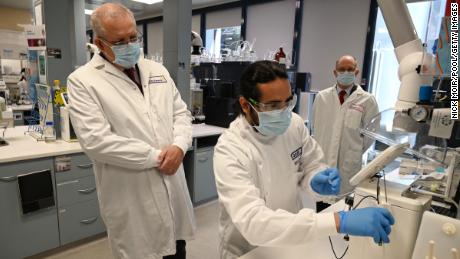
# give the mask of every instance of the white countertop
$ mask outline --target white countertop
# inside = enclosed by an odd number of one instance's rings
[[[11,107],[13,111],[25,111],[32,110],[32,104],[28,105],[12,105],[8,107]]]
[[[32,136],[23,133],[27,131],[28,126],[20,126],[13,128],[8,128],[5,133],[5,139],[10,145],[0,147],[0,163],[13,162],[23,160],[70,154],[82,152],[82,148],[78,142],[71,142],[71,143],[61,140],[57,140],[56,142],[46,143],[43,141],[36,141]],[[193,138],[205,137],[206,136],[220,135],[225,129],[225,128],[202,124],[193,124]]]
[[[211,125],[208,125],[203,123],[201,124],[193,124],[193,130],[192,137],[195,138],[203,137],[208,136],[218,135],[222,134],[225,129],[225,128],[220,127]]]

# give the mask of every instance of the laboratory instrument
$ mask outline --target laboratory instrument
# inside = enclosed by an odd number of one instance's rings
[[[5,132],[8,127],[13,127],[14,120],[13,117],[13,112],[11,108],[7,108],[5,98],[1,97],[0,98],[0,127],[2,130],[2,134],[0,137],[0,146],[4,146],[8,144],[4,138],[5,136]]]
[[[436,258],[440,259],[444,258],[449,259],[459,259],[460,243],[460,220],[451,218],[428,211],[423,214],[423,215],[414,250],[412,257],[412,259],[424,258],[428,259],[432,259]]]

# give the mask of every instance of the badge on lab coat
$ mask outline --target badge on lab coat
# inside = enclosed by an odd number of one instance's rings
[[[167,82],[167,81],[164,75],[159,75],[161,76],[150,76],[149,79],[149,84],[168,83]]]

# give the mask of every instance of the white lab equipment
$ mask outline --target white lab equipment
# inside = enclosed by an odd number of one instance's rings
[[[412,21],[405,1],[395,0],[377,0],[378,3],[395,49],[395,53],[399,64],[398,75],[401,82],[396,109],[401,110],[408,109],[414,106],[419,99],[419,90],[421,85],[431,85],[432,81],[432,76],[419,73],[420,68],[426,68],[431,66],[431,57],[425,51],[421,41],[418,36]],[[416,70],[420,66],[419,71]]]
[[[398,259],[405,259],[411,257],[416,238],[417,232],[423,212],[429,209],[431,204],[431,198],[427,196],[408,192],[408,186],[400,185],[396,183],[388,182],[384,183],[376,179],[367,179],[358,186],[355,191],[355,203],[364,200],[358,208],[382,206],[387,208],[392,214],[395,219],[395,223],[392,227],[392,231],[389,237],[391,243],[381,245],[375,244],[371,238],[359,237],[350,237],[350,241],[348,254],[348,258]],[[378,197],[379,205],[375,200],[364,198],[369,196]],[[376,195],[376,185],[380,184],[380,195]]]
[[[437,214],[427,211],[423,215],[414,250],[413,252],[412,259],[417,259],[422,258],[431,259],[435,258],[440,259],[459,259],[460,243],[460,220]]]
[[[0,128],[2,128],[2,135],[0,138],[0,146],[8,145],[8,144],[4,139],[4,135],[7,127],[13,127],[14,120],[13,117],[13,112],[11,108],[7,108],[6,104],[6,100],[2,97],[0,97]]]
[[[203,45],[203,41],[200,35],[197,33],[193,31],[191,31],[191,41],[192,51],[191,55],[201,55],[201,48]]]
[[[391,146],[384,151],[376,157],[373,161],[363,168],[349,180],[351,186],[356,186],[360,183],[366,179],[370,178],[377,174],[384,169],[384,167],[393,161],[405,151],[409,147],[409,143],[403,143]]]
[[[360,206],[383,206],[389,209],[395,219],[395,224],[389,237],[390,243],[382,246],[376,245],[370,238],[351,237],[349,250],[347,254],[351,258],[373,258],[399,258],[403,259],[411,258],[417,234],[423,213],[430,209],[432,196],[436,196],[450,202],[451,193],[451,187],[455,181],[453,177],[454,169],[458,163],[458,153],[454,150],[447,150],[445,139],[429,136],[428,131],[429,125],[415,121],[414,119],[395,110],[389,109],[380,113],[367,125],[359,131],[366,137],[378,141],[376,146],[389,145],[386,149],[351,179],[349,184],[356,186],[354,199],[356,203],[363,200]],[[398,179],[398,169],[399,157],[405,159],[418,159],[417,163],[428,164],[436,168],[438,174],[444,175],[438,179],[431,179],[430,183],[436,181],[439,186],[439,192],[435,192],[429,189],[422,188],[422,173],[415,175],[409,183],[402,184],[403,181],[394,180],[393,174]],[[384,167],[391,162],[394,169],[390,174],[392,181],[386,181],[385,177],[381,178],[372,177],[381,172],[386,173]],[[403,129],[394,125],[396,119],[408,126]]]

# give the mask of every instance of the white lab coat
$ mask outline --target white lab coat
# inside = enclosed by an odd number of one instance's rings
[[[324,152],[327,164],[331,167],[338,167],[341,177],[341,187],[340,193],[344,194],[353,190],[349,183],[349,179],[361,169],[362,163],[362,154],[369,148],[372,143],[367,137],[365,140],[358,130],[368,124],[374,116],[378,114],[378,106],[374,97],[369,93],[364,91],[360,86],[340,105],[336,85],[319,92],[315,98],[313,109],[313,121],[312,126],[313,136],[319,144]]]
[[[96,53],[91,61],[71,74],[68,79],[70,114],[73,126],[83,149],[94,162],[94,170],[101,215],[106,225],[111,248],[115,258],[144,259],[156,258],[175,253],[175,240],[192,238],[195,228],[193,210],[186,183],[182,164],[176,174],[168,177],[157,170],[157,158],[163,148],[172,144],[176,145],[186,152],[192,141],[191,116],[167,70],[160,64],[143,59],[138,62],[144,97],[135,83],[130,80],[126,75]]]
[[[304,244],[311,240],[337,233],[333,213],[316,214],[314,210],[303,208],[298,194],[300,190],[314,194],[309,185],[312,175],[328,167],[323,162],[323,153],[314,139],[310,137],[302,119],[294,113],[291,124],[284,134],[276,137],[263,136],[254,130],[243,116],[239,116],[221,136],[215,148],[214,165],[220,208],[219,230],[220,234],[220,253],[222,259],[231,259],[239,257],[258,246],[292,246]]]

